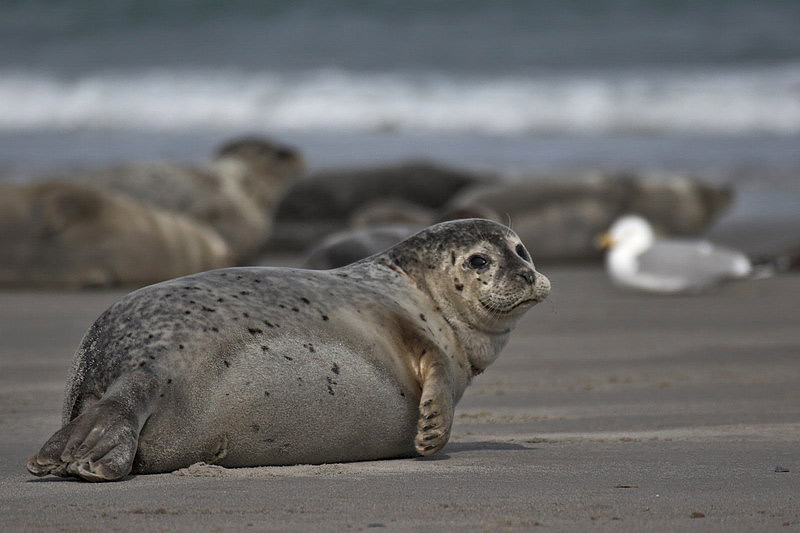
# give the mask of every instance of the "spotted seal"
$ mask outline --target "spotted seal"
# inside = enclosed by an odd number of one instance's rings
[[[341,267],[389,248],[420,230],[426,225],[434,223],[433,218],[436,213],[430,212],[428,223],[418,226],[400,223],[403,219],[391,224],[380,224],[364,227],[354,223],[355,228],[334,233],[328,236],[306,253],[306,257],[303,263],[304,268],[319,269],[329,269]],[[499,215],[486,208],[478,206],[468,208],[451,210],[439,214],[436,222],[469,218],[483,218],[496,221],[500,220]],[[360,217],[360,224],[368,219]]]
[[[538,260],[559,261],[599,260],[603,256],[593,243],[596,236],[606,230],[616,218],[628,213],[635,213],[646,217],[660,230],[670,234],[687,236],[699,234],[706,229],[722,214],[732,201],[733,193],[729,187],[701,181],[688,176],[669,174],[617,174],[589,173],[540,176],[531,176],[513,183],[475,187],[461,191],[450,203],[449,207],[484,206],[510,217],[514,229],[532,249],[536,250]]]
[[[412,215],[411,219],[405,218],[401,223],[416,223],[417,214],[425,218],[424,210],[439,210],[458,192],[467,187],[494,181],[494,176],[471,172],[422,161],[410,161],[397,165],[369,167],[363,168],[323,170],[311,173],[289,184],[275,211],[275,229],[267,247],[274,250],[294,250],[301,251],[315,244],[332,232],[346,229],[349,220],[355,213],[377,202],[381,204],[381,211],[386,211],[388,204],[403,205],[394,214],[402,212],[406,215]]]
[[[300,153],[293,148],[259,137],[242,137],[229,140],[218,148],[212,161],[204,165],[192,165],[166,160],[130,163],[102,168],[71,177],[75,181],[83,182],[124,194],[141,202],[190,217],[214,228],[230,247],[235,264],[242,264],[256,256],[271,234],[273,204],[277,201],[287,183],[304,171],[304,162]]]
[[[382,253],[340,269],[324,271],[262,267],[227,268],[180,278],[134,291],[103,313],[86,334],[77,352],[63,410],[63,425],[26,464],[34,475],[76,476],[95,481],[120,479],[129,473],[169,472],[200,461],[231,467],[336,462],[435,454],[448,441],[455,406],[472,379],[495,360],[519,317],[549,293],[549,280],[536,271],[527,250],[511,230],[495,222],[473,219],[435,224]]]
[[[131,285],[139,286],[205,270],[231,265],[231,255],[227,244],[212,228],[188,217],[139,202],[132,198],[86,184],[54,181],[34,184],[8,184],[0,188],[0,285],[68,287]]]

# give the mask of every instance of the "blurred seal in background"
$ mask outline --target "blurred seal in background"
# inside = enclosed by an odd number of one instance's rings
[[[675,235],[696,235],[707,229],[730,205],[733,195],[730,187],[708,184],[688,176],[652,175],[643,176],[598,174],[530,177],[517,182],[469,188],[459,193],[448,205],[452,208],[474,207],[478,206],[492,209],[502,217],[508,217],[510,224],[540,261],[600,260],[602,254],[595,244],[596,237],[607,229],[619,216],[629,213],[641,214],[661,231]]]
[[[142,285],[194,272],[227,266],[232,262],[228,245],[212,228],[186,216],[145,204],[127,196],[85,184],[61,182],[47,182],[33,185],[6,185],[0,189],[0,284],[15,286],[85,287],[89,286]]]

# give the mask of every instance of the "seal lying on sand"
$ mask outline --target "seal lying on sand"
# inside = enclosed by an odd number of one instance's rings
[[[388,224],[366,228],[359,228],[337,232],[327,237],[309,251],[303,263],[304,268],[324,270],[344,266],[384,250],[403,240],[419,229],[413,226],[398,224]]]
[[[329,235],[307,253],[303,264],[303,268],[320,269],[328,269],[341,267],[382,251],[396,244],[420,230],[422,226],[398,223],[383,224],[366,227],[356,227],[350,230],[345,230]],[[486,208],[470,208],[445,211],[437,216],[432,210],[424,214],[429,218],[426,225],[438,222],[468,218],[481,218],[497,221],[501,220],[497,214]],[[423,212],[422,208],[410,204],[408,208],[421,216]],[[358,211],[354,216],[362,222],[368,219]],[[379,210],[382,216],[389,214],[383,210]],[[402,217],[408,210],[403,210],[399,213]],[[368,216],[375,216],[370,212]]]
[[[129,473],[164,473],[201,461],[232,467],[366,460],[437,453],[448,441],[455,406],[473,377],[495,360],[520,315],[547,296],[550,282],[536,271],[519,238],[506,227],[490,221],[470,219],[443,223],[427,228],[385,252],[337,270],[321,271],[258,267],[222,269],[176,279],[133,292],[107,310],[90,328],[77,353],[64,404],[63,425],[27,463],[33,475],[78,476],[88,480],[117,480]]]
[[[730,204],[732,193],[728,187],[703,183],[697,180],[681,176],[643,176],[598,174],[581,176],[531,177],[519,182],[464,190],[451,201],[450,207],[485,206],[510,217],[514,229],[536,253],[539,260],[588,260],[601,258],[601,253],[594,244],[596,236],[606,230],[619,216],[629,213],[640,214],[649,220],[660,230],[673,235],[695,235],[706,229]]]
[[[233,256],[234,264],[239,264],[256,254],[263,246],[270,235],[273,205],[289,180],[303,171],[304,163],[299,153],[293,149],[261,138],[247,137],[231,140],[220,147],[213,161],[206,167],[198,167],[167,161],[135,163],[100,169],[78,177],[79,181],[120,192],[145,203],[194,218],[214,228],[227,243]]]
[[[289,185],[276,210],[274,234],[268,244],[269,249],[292,250],[303,250],[316,243],[329,234],[346,228],[349,219],[360,209],[377,201],[385,202],[402,202],[424,208],[439,209],[459,191],[468,186],[489,182],[492,178],[424,162],[409,162],[393,166],[353,169],[320,171],[297,180]]]
[[[140,285],[204,270],[230,265],[231,259],[227,245],[213,229],[187,217],[138,202],[130,198],[88,185],[62,182],[52,182],[33,185],[6,185],[0,189],[0,284],[73,287],[131,284]]]

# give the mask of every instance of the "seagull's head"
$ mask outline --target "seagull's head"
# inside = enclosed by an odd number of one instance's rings
[[[603,249],[612,249],[621,246],[631,250],[642,251],[648,248],[653,242],[655,238],[655,233],[650,223],[644,218],[638,215],[626,215],[617,219],[606,233],[602,234],[598,239],[598,245]]]

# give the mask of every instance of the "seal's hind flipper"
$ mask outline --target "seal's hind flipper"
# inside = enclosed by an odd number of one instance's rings
[[[39,476],[51,474],[64,477],[75,476],[90,481],[111,481],[123,478],[131,471],[138,446],[138,438],[142,427],[151,413],[154,402],[158,395],[158,381],[148,370],[140,369],[115,380],[98,402],[82,409],[81,413],[65,425],[48,440],[37,454],[29,459],[27,467],[32,474]]]
[[[91,481],[109,481],[121,479],[130,472],[136,452],[138,443],[139,424],[135,416],[127,415],[113,404],[101,402],[89,408],[82,414],[63,427],[48,440],[38,453],[29,459],[27,467],[32,474],[39,476],[50,474],[64,477],[75,476]]]

